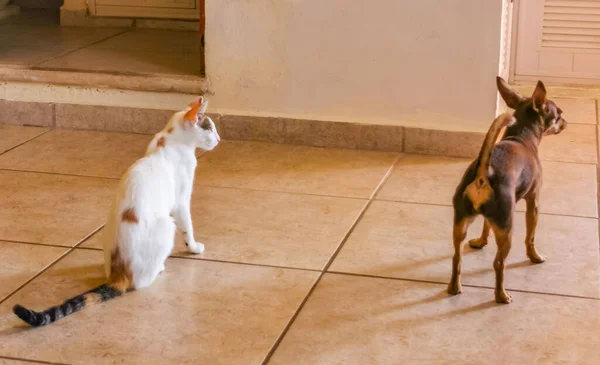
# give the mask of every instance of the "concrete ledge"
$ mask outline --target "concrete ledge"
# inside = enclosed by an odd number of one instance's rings
[[[130,27],[134,25],[134,20],[126,18],[106,17],[95,17],[89,16],[87,9],[77,10],[70,10],[60,8],[60,26],[67,26],[90,27]]]
[[[87,27],[130,27],[187,31],[199,31],[200,24],[198,20],[172,19],[150,19],[126,17],[117,17],[95,16],[90,15],[86,9],[76,10],[64,9],[60,8],[60,22],[61,26]]]
[[[54,126],[54,104],[48,103],[9,101],[0,99],[0,124],[36,126],[45,127],[50,127]]]
[[[200,95],[210,93],[208,80],[200,76],[195,76],[139,74],[96,72],[88,72],[64,69],[54,69],[34,68],[30,69],[16,68],[0,68],[0,81],[27,82],[44,83],[57,85],[78,86],[101,88],[113,88],[127,90],[172,92]]]
[[[389,125],[377,125],[282,118],[258,117],[211,114],[223,139],[291,144],[321,147],[401,152],[459,157],[475,157],[478,153],[484,137],[483,133],[448,131]],[[0,124],[14,124],[66,128],[153,134],[161,130],[174,110],[140,108],[132,107],[54,103],[43,103],[0,100]]]

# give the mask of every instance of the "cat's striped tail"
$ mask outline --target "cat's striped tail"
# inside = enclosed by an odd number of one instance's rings
[[[89,305],[104,302],[119,296],[127,290],[128,284],[116,283],[112,284],[103,284],[87,292],[67,300],[62,304],[48,309],[41,312],[37,312],[26,308],[18,304],[13,307],[13,312],[21,319],[33,327],[38,327],[47,325],[80,310]]]

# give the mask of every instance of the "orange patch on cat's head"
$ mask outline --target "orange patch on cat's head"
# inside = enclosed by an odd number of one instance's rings
[[[170,127],[167,131],[167,133],[171,134],[173,132],[174,128],[172,127]]]
[[[201,106],[202,105],[198,104],[190,109],[184,116],[183,118],[184,124],[194,125],[197,121],[197,115]]]
[[[166,142],[166,138],[163,136],[164,137],[160,137],[157,142],[157,148],[164,147]]]
[[[204,98],[201,96],[198,97],[188,105],[191,108],[193,108],[197,106],[201,106],[204,101]]]

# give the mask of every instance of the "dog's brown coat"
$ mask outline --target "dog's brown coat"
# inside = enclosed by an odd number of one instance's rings
[[[541,163],[538,154],[538,147],[544,135],[560,133],[566,126],[566,122],[562,117],[562,111],[550,100],[546,99],[546,89],[540,80],[531,98],[524,98],[511,89],[503,79],[497,77],[497,87],[506,104],[515,111],[513,115],[516,120],[511,126],[508,122],[503,138],[498,138],[501,134],[498,119],[492,125],[477,159],[471,163],[458,186],[453,199],[454,215],[453,237],[455,252],[452,263],[452,276],[448,288],[449,294],[459,294],[462,290],[460,279],[462,256],[461,248],[469,226],[477,215],[483,215],[485,219],[483,230],[480,237],[469,242],[472,248],[482,248],[486,245],[490,230],[494,232],[498,248],[494,263],[494,268],[496,273],[495,298],[498,303],[509,303],[513,300],[504,288],[504,264],[512,244],[513,221],[514,209],[517,201],[524,198],[527,203],[526,221],[527,229],[526,240],[527,254],[532,263],[542,263],[546,259],[535,250],[534,239],[538,216],[538,199],[542,181]],[[488,159],[487,151],[491,152]]]

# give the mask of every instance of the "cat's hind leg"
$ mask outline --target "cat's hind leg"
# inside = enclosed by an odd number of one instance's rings
[[[170,216],[165,218],[159,218],[149,225],[146,239],[147,242],[139,257],[140,261],[137,266],[145,266],[143,270],[139,270],[137,274],[134,272],[134,282],[136,288],[148,287],[165,268],[165,262],[172,251],[174,243],[175,233],[175,225]]]

